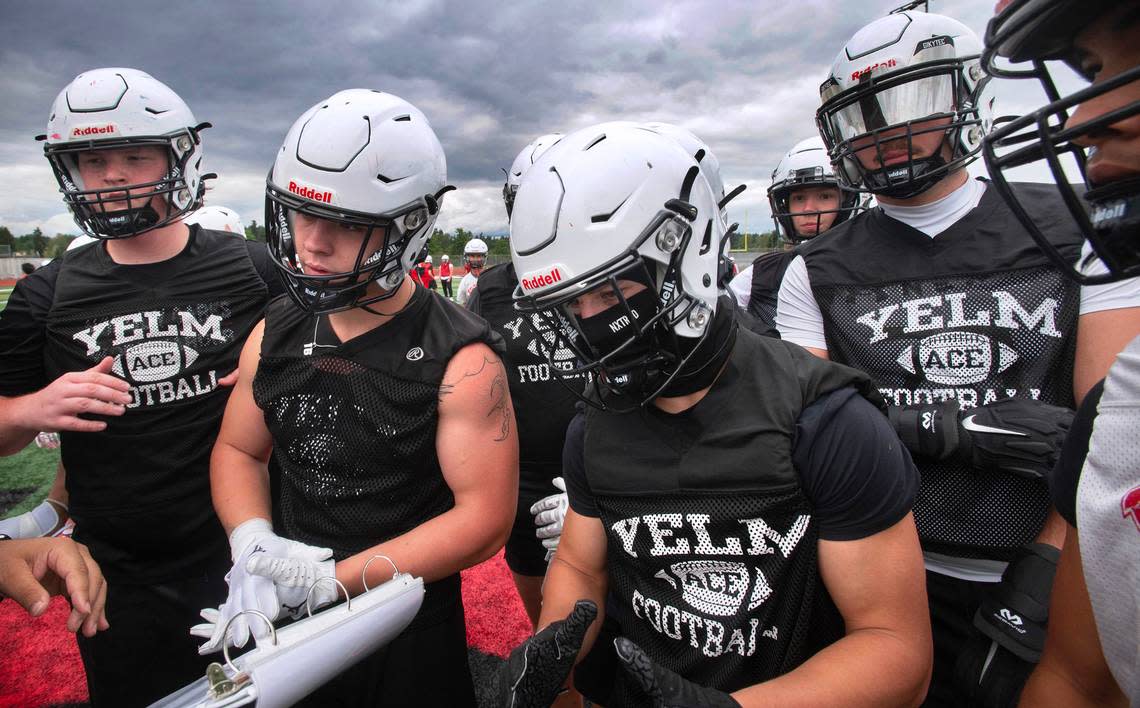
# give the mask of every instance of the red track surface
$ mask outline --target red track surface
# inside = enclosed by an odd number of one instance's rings
[[[0,658],[0,708],[25,708],[62,703],[84,703],[87,699],[85,676],[74,639],[64,628],[69,608],[64,600],[56,598],[47,612],[39,618],[29,618],[20,606],[11,601],[0,602],[0,636],[5,638],[5,648]],[[463,573],[463,590],[469,645],[483,652],[504,657],[529,634],[529,624],[500,551],[497,556]]]

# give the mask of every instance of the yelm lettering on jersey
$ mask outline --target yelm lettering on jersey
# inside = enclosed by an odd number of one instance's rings
[[[1036,331],[1045,336],[1060,338],[1062,334],[1057,327],[1056,319],[1059,303],[1055,298],[1044,298],[1032,312],[1022,305],[1013,294],[1005,291],[992,291],[995,304],[994,310],[981,309],[968,316],[965,309],[966,293],[962,292],[914,299],[891,305],[863,314],[856,321],[871,329],[870,344],[888,338],[887,328],[891,327],[902,334],[968,327],[986,327],[991,326],[1014,330],[1024,328]]]
[[[748,534],[749,546],[743,547],[741,538],[728,536],[718,545],[711,539],[708,529],[710,518],[707,514],[654,514],[628,518],[614,523],[611,528],[621,541],[622,549],[632,557],[638,557],[633,547],[639,530],[644,528],[652,543],[649,552],[654,557],[695,554],[730,556],[754,556],[774,554],[777,550],[787,559],[805,534],[810,522],[810,515],[799,515],[785,534],[780,534],[760,518],[738,520]],[[691,533],[683,534],[687,528]]]
[[[222,316],[214,314],[208,316],[200,322],[192,311],[176,311],[172,315],[162,311],[147,311],[114,317],[74,333],[71,337],[85,346],[87,356],[92,356],[105,347],[115,347],[142,340],[168,337],[207,338],[220,342],[228,341],[221,328]],[[99,341],[109,334],[110,341]]]

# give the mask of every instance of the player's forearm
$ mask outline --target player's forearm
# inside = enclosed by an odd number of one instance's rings
[[[267,467],[263,461],[227,443],[220,438],[212,451],[210,473],[212,499],[215,510],[227,534],[243,522],[254,517],[271,519],[271,505]]]
[[[588,654],[599,632],[605,613],[605,600],[607,589],[607,577],[582,571],[573,564],[562,560],[557,553],[549,565],[543,586],[542,609],[536,629],[540,630],[553,622],[565,618],[573,609],[578,600],[586,599],[594,602],[598,608],[598,618],[587,632],[578,656],[579,661]]]
[[[336,576],[353,594],[363,592],[362,573],[367,562],[378,554],[389,557],[401,572],[408,572],[429,582],[439,580],[484,561],[503,547],[511,529],[515,504],[512,498],[509,509],[505,504],[464,506],[458,505],[403,534],[337,563]],[[373,587],[391,577],[391,567],[382,559],[368,565],[368,586]]]
[[[0,397],[0,456],[6,456],[14,454],[24,449],[38,434],[39,430],[28,427],[26,423],[30,417],[25,409],[29,403],[30,395],[16,397]]]
[[[1111,675],[1106,671],[1107,681],[1097,682],[1086,677],[1079,679],[1063,666],[1058,666],[1046,653],[1026,683],[1020,697],[1018,705],[1023,707],[1092,708],[1124,708],[1128,705],[1127,700],[1113,680]]]
[[[841,706],[845,707],[913,706],[920,704],[925,696],[930,678],[932,655],[928,632],[896,630],[892,631],[867,629],[853,631],[837,642],[825,648],[795,670],[778,678],[737,691],[733,696],[743,707],[777,705],[793,708],[797,706]],[[915,635],[924,637],[927,643],[916,640]]]

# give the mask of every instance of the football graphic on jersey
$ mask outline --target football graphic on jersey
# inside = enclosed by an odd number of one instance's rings
[[[736,614],[747,596],[749,611],[763,603],[771,592],[760,571],[756,572],[757,582],[749,596],[752,577],[749,569],[744,563],[707,560],[679,562],[657,572],[656,576],[682,592],[683,599],[692,607],[707,614],[717,616],[732,616]]]
[[[128,348],[114,360],[112,371],[119,376],[141,383],[160,381],[172,378],[198,358],[198,352],[187,346],[168,340],[149,340]]]
[[[1004,372],[1018,360],[1018,355],[1012,348],[983,334],[963,331],[951,331],[928,336],[914,345],[908,345],[901,353],[897,360],[904,369],[913,374],[921,374],[929,381],[945,385],[958,386],[982,382],[994,372]]]

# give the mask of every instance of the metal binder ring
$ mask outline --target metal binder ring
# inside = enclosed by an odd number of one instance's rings
[[[255,609],[244,609],[232,616],[227,622],[223,631],[223,653],[227,666],[236,674],[241,672],[232,662],[229,655],[229,645],[226,639],[232,624],[239,616],[246,614],[253,614],[263,619],[269,628],[273,646],[277,644],[276,630],[270,618],[264,613]]]
[[[393,579],[399,574],[399,570],[391,558],[385,555],[377,554],[368,560],[362,570],[362,583],[366,591],[371,590],[368,586],[366,576],[369,565],[376,559],[382,559],[387,560],[394,570]]]
[[[345,586],[333,576],[327,576],[316,579],[310,587],[306,596],[306,609],[309,617],[312,617],[311,597],[314,589],[316,589],[320,582],[325,581],[330,581],[335,583],[343,591],[346,598],[346,609],[351,612],[351,598]]]

